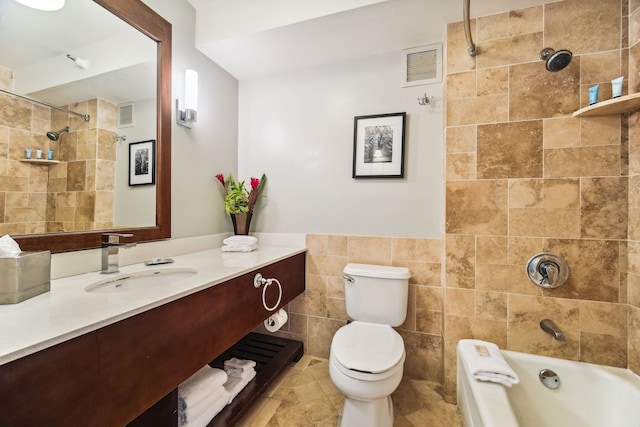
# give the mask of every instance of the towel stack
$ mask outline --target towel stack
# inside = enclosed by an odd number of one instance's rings
[[[500,351],[496,344],[484,341],[468,339],[459,340],[458,347],[458,352],[465,361],[475,379],[483,381],[488,381],[495,382],[510,387],[514,384],[519,384],[519,377],[506,361]]]
[[[186,427],[194,427],[205,426],[226,406],[229,401],[229,393],[224,386],[228,379],[227,373],[220,369],[211,368],[209,365],[206,365],[178,386],[178,407],[179,425]]]
[[[229,394],[228,404],[232,402],[232,401],[256,375],[256,372],[254,368],[256,364],[255,361],[232,358],[224,362],[224,370],[228,376],[228,380],[224,383],[224,387]]]
[[[235,235],[230,237],[223,240],[223,245],[221,249],[224,252],[250,252],[257,249],[257,245],[258,239],[252,236],[242,235]]]

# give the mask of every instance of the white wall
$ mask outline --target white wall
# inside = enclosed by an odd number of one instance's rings
[[[443,85],[439,84],[401,88],[401,55],[397,52],[284,74],[241,81],[239,101],[239,179],[245,179],[267,173],[266,197],[259,202],[252,230],[268,232],[321,233],[407,237],[439,237],[442,228]],[[407,112],[405,179],[352,179],[353,132],[354,116],[402,112]],[[434,106],[419,106],[416,99],[425,93],[436,98]]]
[[[224,211],[223,200],[218,183],[214,181],[215,173],[237,172],[238,81],[194,48],[195,11],[187,1],[145,0],[143,1],[172,24],[173,38],[172,64],[173,78],[172,87],[174,104],[177,97],[184,98],[184,71],[190,68],[199,72],[199,94],[198,119],[191,130],[177,125],[175,119],[175,105],[172,108],[172,237],[177,238],[219,233],[232,231],[231,223]]]

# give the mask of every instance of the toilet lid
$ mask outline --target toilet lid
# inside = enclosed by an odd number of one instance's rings
[[[404,343],[401,336],[389,325],[384,325],[360,322],[352,322],[338,330],[334,336],[332,346],[333,355],[340,364],[348,369],[365,372],[376,373],[384,372],[390,369],[400,361],[404,353]]]

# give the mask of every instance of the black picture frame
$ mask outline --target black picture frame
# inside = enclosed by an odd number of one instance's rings
[[[352,178],[404,178],[405,125],[406,119],[406,112],[362,116],[355,116],[354,121],[354,138]]]
[[[150,185],[155,184],[155,140],[148,140],[146,141],[136,142],[129,144],[129,186]]]

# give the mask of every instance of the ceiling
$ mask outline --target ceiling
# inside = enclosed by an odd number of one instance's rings
[[[65,7],[58,11],[48,12],[35,10],[11,0],[0,0],[0,66],[13,71],[15,92],[58,105],[64,105],[76,101],[97,98],[105,99],[116,104],[155,97],[156,49],[153,41],[92,1],[84,0],[66,0]],[[151,50],[151,55],[126,55],[126,45],[141,45]],[[89,60],[89,66],[86,70],[80,68],[67,58],[67,53]],[[57,81],[54,88],[42,75]]]
[[[187,0],[196,10],[196,48],[240,80],[302,68],[343,61],[349,59],[391,52],[443,42],[446,24],[463,20],[463,0],[268,0]],[[471,2],[470,11],[471,18],[499,13],[543,4],[546,0],[477,0]]]

